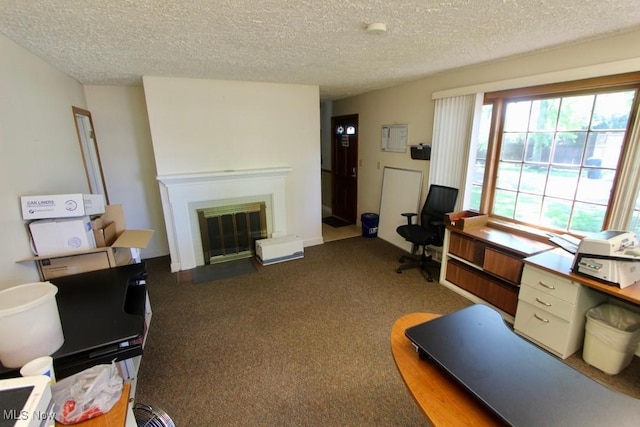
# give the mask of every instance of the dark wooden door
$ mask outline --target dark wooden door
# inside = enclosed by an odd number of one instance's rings
[[[356,223],[357,209],[357,173],[358,151],[358,114],[336,117],[332,117],[332,215],[352,223]]]

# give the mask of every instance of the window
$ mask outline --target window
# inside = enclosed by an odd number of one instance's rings
[[[593,79],[580,83],[556,85],[490,94],[486,94],[477,146],[477,151],[471,190],[471,208],[481,208],[495,217],[540,228],[582,235],[607,228],[612,200],[616,195],[616,183],[621,182],[618,169],[628,145],[628,130],[634,113],[637,109],[640,74],[635,73],[631,76],[626,75],[619,85],[617,79]],[[640,229],[640,197],[637,202],[632,221]]]

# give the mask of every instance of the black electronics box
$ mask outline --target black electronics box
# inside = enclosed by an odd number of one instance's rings
[[[421,144],[415,145],[410,146],[411,150],[411,158],[419,160],[430,160],[431,150],[431,145],[426,145]]]

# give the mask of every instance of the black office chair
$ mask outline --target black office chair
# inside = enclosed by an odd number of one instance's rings
[[[412,243],[412,255],[420,256],[402,256],[399,261],[403,264],[397,268],[397,274],[409,268],[419,268],[426,273],[428,282],[432,282],[433,278],[427,267],[432,257],[426,253],[426,245],[442,246],[444,237],[445,224],[444,219],[445,214],[454,211],[459,189],[438,185],[431,185],[425,202],[420,214],[420,224],[412,224],[412,219],[417,213],[402,213],[407,219],[407,225],[397,226],[397,232],[406,240]],[[405,263],[408,259],[411,263]]]

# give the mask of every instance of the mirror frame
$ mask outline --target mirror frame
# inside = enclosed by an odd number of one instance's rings
[[[76,131],[81,152],[87,180],[91,194],[100,194],[101,189],[104,195],[106,203],[109,204],[109,199],[101,161],[95,132],[91,114],[89,111],[73,106],[72,109]],[[78,124],[78,119],[84,119],[85,117],[90,125],[89,135],[86,135],[86,131],[80,128]],[[102,186],[102,188],[95,188],[91,178],[92,175],[101,181],[97,184]],[[95,157],[98,165],[94,165],[90,158]],[[85,145],[85,137],[87,140]]]

